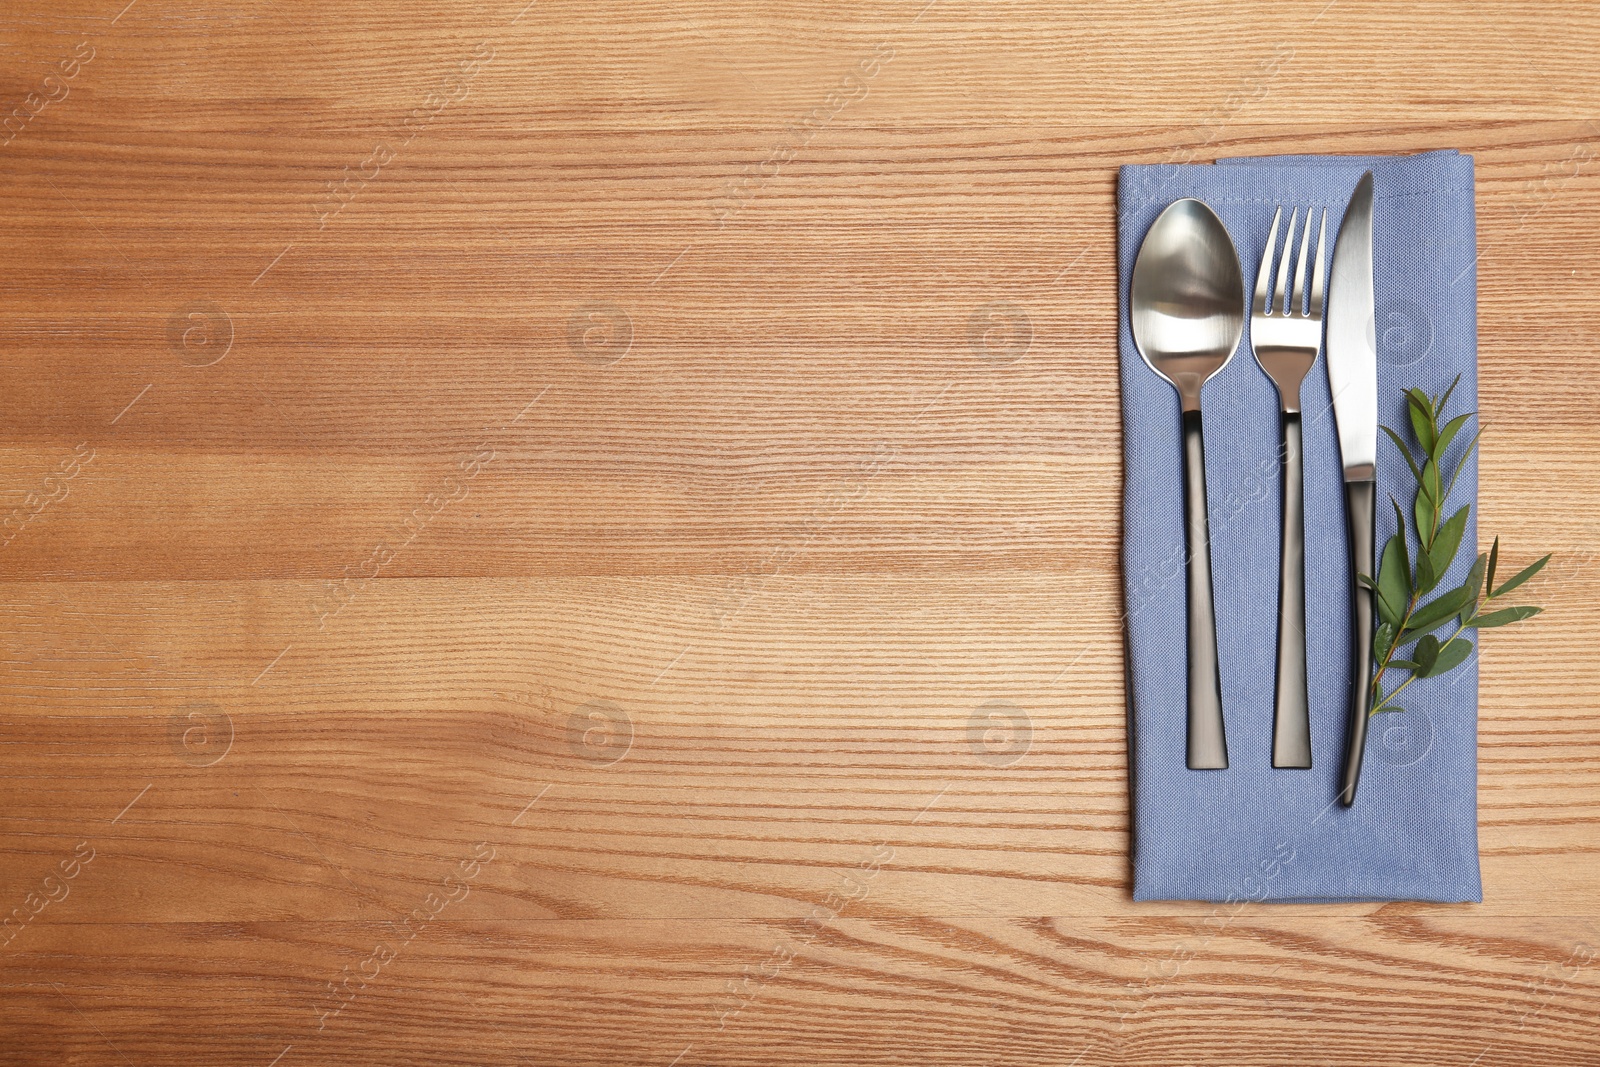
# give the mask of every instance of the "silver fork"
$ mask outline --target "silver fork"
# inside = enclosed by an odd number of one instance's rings
[[[1281,399],[1283,503],[1278,645],[1272,763],[1275,768],[1307,768],[1312,767],[1306,669],[1302,435],[1300,389],[1320,350],[1323,328],[1326,210],[1322,212],[1307,308],[1305,284],[1313,211],[1308,210],[1295,268],[1292,294],[1287,289],[1298,211],[1294,209],[1285,232],[1283,257],[1277,264],[1275,287],[1271,285],[1281,210],[1277,209],[1258,273],[1250,314],[1251,349],[1260,367],[1275,384]]]

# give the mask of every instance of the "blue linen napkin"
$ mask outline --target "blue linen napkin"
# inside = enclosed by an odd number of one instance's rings
[[[1271,761],[1280,535],[1279,404],[1274,387],[1253,359],[1247,334],[1229,364],[1205,386],[1202,403],[1214,585],[1229,769],[1192,772],[1185,767],[1186,637],[1180,417],[1176,391],[1141,361],[1128,325],[1129,278],[1140,244],[1160,211],[1176,198],[1198,197],[1218,212],[1236,244],[1248,288],[1252,286],[1275,206],[1328,209],[1328,257],[1350,195],[1364,170],[1374,171],[1374,263],[1381,424],[1407,426],[1403,389],[1417,385],[1436,395],[1461,375],[1449,412],[1476,410],[1476,264],[1472,158],[1452,151],[1404,157],[1278,157],[1224,160],[1214,165],[1134,165],[1121,168],[1118,195],[1119,312],[1125,491],[1123,552],[1128,669],[1135,900],[1481,901],[1476,818],[1477,655],[1450,674],[1412,684],[1399,711],[1373,720],[1357,800],[1348,810],[1335,802],[1345,740],[1350,663],[1350,582],[1341,466],[1323,349],[1303,388],[1308,674],[1314,767],[1308,770],[1274,770]],[[1377,543],[1380,548],[1396,528],[1389,493],[1409,512],[1415,482],[1392,443],[1379,438]],[[1476,458],[1468,461],[1450,499],[1454,506],[1477,502]],[[1473,522],[1443,589],[1463,582],[1477,541]]]

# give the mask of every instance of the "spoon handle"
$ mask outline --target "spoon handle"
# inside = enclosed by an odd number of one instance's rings
[[[1228,766],[1224,730],[1213,596],[1205,482],[1204,453],[1200,410],[1196,409],[1183,412],[1185,464],[1185,500],[1187,547],[1188,677],[1187,766],[1191,769],[1223,769]]]
[[[1278,645],[1272,765],[1276,768],[1308,768],[1312,767],[1306,657],[1302,432],[1301,415],[1297,412],[1285,412],[1282,418],[1283,440],[1283,501]]]

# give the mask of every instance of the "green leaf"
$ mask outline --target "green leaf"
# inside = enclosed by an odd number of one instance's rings
[[[1402,530],[1388,540],[1382,553],[1376,589],[1378,611],[1381,621],[1398,627],[1409,599],[1409,576],[1406,572],[1404,541],[1404,534]]]
[[[1471,417],[1473,413],[1469,412],[1458,416],[1448,422],[1441,430],[1436,441],[1434,449],[1429,453],[1437,462],[1441,462],[1446,450],[1460,430]]]
[[[1422,475],[1403,440],[1395,431],[1385,425],[1381,428],[1393,442],[1409,466],[1415,480],[1420,482]]]
[[[1415,498],[1413,513],[1420,546],[1425,551],[1430,544],[1437,525],[1437,506],[1435,498],[1429,497],[1425,482],[1420,485]]]
[[[1448,497],[1458,477],[1478,445],[1481,435],[1481,429],[1472,438],[1457,464],[1450,479],[1444,495]]]
[[[1529,605],[1497,610],[1483,615],[1475,616],[1468,620],[1467,625],[1479,628],[1492,628],[1506,625],[1524,620],[1540,613],[1543,608]]]
[[[1439,656],[1440,643],[1434,635],[1428,633],[1418,640],[1413,650],[1413,658],[1417,666],[1415,673],[1425,677],[1430,673]]]
[[[1424,452],[1432,453],[1435,441],[1435,424],[1430,400],[1418,389],[1408,390],[1408,411],[1413,431]]]
[[[1497,597],[1519,586],[1538,573],[1553,556],[1547,554],[1515,575],[1499,588],[1492,591],[1491,597]]]
[[[1443,497],[1438,464],[1429,459],[1422,467],[1422,478],[1419,485],[1436,505],[1442,503]]]
[[[1391,503],[1395,514],[1399,544],[1399,550],[1406,583],[1409,591],[1410,584],[1411,564],[1409,556],[1409,548],[1406,538],[1406,526],[1401,509],[1396,500],[1391,495]]]
[[[1439,576],[1435,571],[1431,561],[1431,550],[1425,550],[1419,553],[1417,560],[1417,570],[1415,590],[1418,595],[1422,595],[1432,590],[1438,584]]]
[[[1481,596],[1484,572],[1487,558],[1485,554],[1480,553],[1476,558],[1468,574],[1465,585],[1473,588],[1473,601]]]
[[[1456,637],[1442,645],[1433,663],[1428,668],[1418,672],[1420,677],[1436,677],[1453,669],[1465,661],[1472,654],[1472,644],[1464,638]]]
[[[1413,660],[1397,659],[1389,661],[1388,667],[1415,671],[1418,665]]]
[[[1460,509],[1443,524],[1426,553],[1436,583],[1447,572],[1459,549],[1470,511],[1470,505]],[[1421,592],[1425,592],[1433,586],[1429,585]]]
[[[1406,709],[1398,706],[1388,706],[1386,707],[1378,707],[1373,710],[1372,714],[1402,712]]]
[[[1418,608],[1411,616],[1402,635],[1426,633],[1474,602],[1477,597],[1485,558],[1480,555],[1466,583],[1442,594],[1432,601]]]
[[[1496,536],[1493,542],[1488,558],[1486,577],[1486,583],[1492,592],[1494,585],[1494,581],[1498,558],[1498,546],[1499,548],[1498,536]]]
[[[1441,413],[1445,408],[1450,398],[1461,379],[1461,375],[1458,374],[1444,393],[1435,406],[1434,410]]]
[[[1435,412],[1432,399],[1422,388],[1414,387],[1405,391],[1409,403],[1415,404],[1420,411],[1427,416],[1430,422],[1434,421]]]
[[[1393,648],[1396,629],[1394,625],[1384,621],[1377,628],[1374,638],[1374,655],[1377,662],[1383,664]]]

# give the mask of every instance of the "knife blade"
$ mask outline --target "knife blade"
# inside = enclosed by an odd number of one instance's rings
[[[1378,425],[1376,339],[1373,270],[1373,174],[1369,170],[1358,181],[1341,224],[1331,266],[1328,294],[1327,365],[1344,475],[1352,577],[1352,668],[1349,719],[1339,801],[1348,808],[1354,801],[1365,747],[1369,715],[1375,602],[1371,587],[1362,585],[1360,577],[1372,581],[1374,568],[1375,477]]]
[[[1368,170],[1357,184],[1340,227],[1331,267],[1327,329],[1328,371],[1346,481],[1374,478],[1378,431],[1375,311],[1372,265],[1373,176]]]

